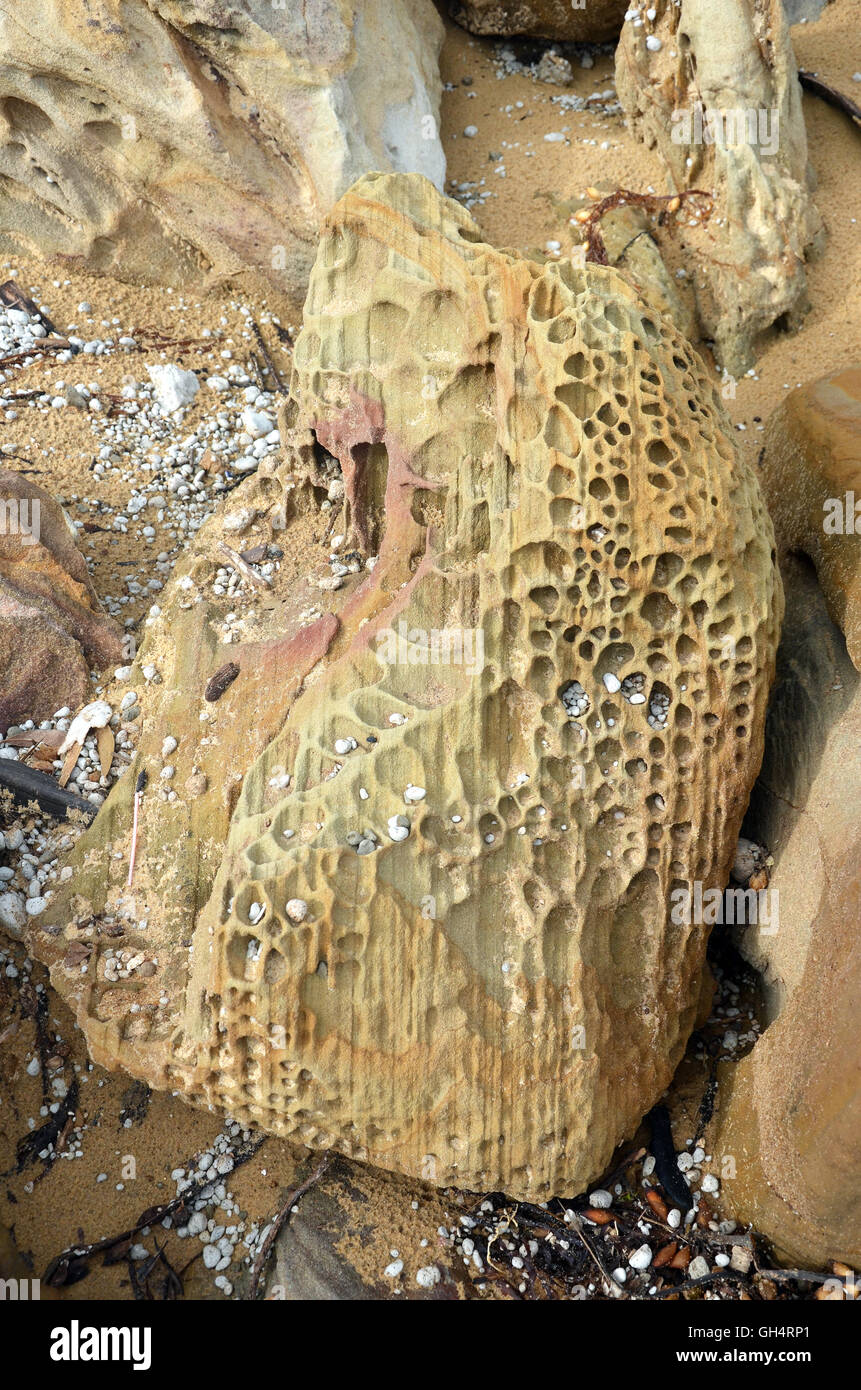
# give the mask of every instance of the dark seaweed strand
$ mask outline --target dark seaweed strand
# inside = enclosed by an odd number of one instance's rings
[[[662,1186],[669,1197],[683,1212],[687,1212],[692,1206],[690,1191],[678,1167],[675,1149],[672,1136],[668,1110],[664,1105],[657,1105],[649,1113],[647,1120],[651,1128],[651,1145],[654,1156],[657,1175]]]

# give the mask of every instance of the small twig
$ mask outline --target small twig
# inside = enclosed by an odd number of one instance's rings
[[[131,888],[135,865],[139,815],[139,809],[148,778],[146,771],[142,770],[139,775],[136,783],[133,804],[133,816],[132,839],[130,855],[129,873],[127,882],[127,886]]]
[[[802,88],[819,97],[826,102],[849,116],[857,125],[861,125],[861,107],[825,82],[815,74],[807,70],[799,69],[798,76]]]
[[[264,370],[260,363],[257,356],[254,352],[249,352],[249,361],[258,379],[261,391],[267,390]]]
[[[200,347],[211,348],[216,342],[221,340],[222,335],[214,335],[210,338],[196,337],[174,338],[156,329],[142,327],[132,330],[129,335],[135,339],[146,337],[150,340],[150,348],[175,347]],[[144,351],[149,350],[138,343],[135,349],[130,351]]]
[[[0,301],[7,306],[22,310],[42,324],[48,333],[57,335],[59,331],[47,315],[41,311],[36,303],[24,294],[13,277],[0,284]]]
[[[267,368],[275,384],[279,394],[284,395],[289,394],[275,366],[257,322],[252,318],[249,322]]]
[[[761,1277],[779,1282],[798,1281],[822,1284],[836,1277],[830,1273],[818,1273],[801,1269],[760,1269],[756,1272]]]
[[[291,1193],[274,1218],[270,1229],[258,1253],[252,1272],[250,1299],[256,1299],[261,1275],[271,1248],[287,1219],[295,1202],[318,1182],[328,1167],[331,1159],[330,1151],[326,1150],[310,1176]]]
[[[13,365],[27,361],[36,357],[44,350],[59,350],[72,349],[73,345],[68,339],[54,338],[44,338],[35,340],[34,347],[26,351],[21,351],[10,354],[0,359],[0,368]]]
[[[245,561],[241,555],[221,540],[218,545],[218,550],[230,563],[236,569],[253,584],[260,588],[271,589],[271,583],[265,576],[261,574]]]

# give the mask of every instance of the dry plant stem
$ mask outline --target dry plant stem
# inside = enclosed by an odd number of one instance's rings
[[[59,332],[54,324],[46,314],[42,312],[33,300],[24,295],[13,277],[0,284],[0,302],[7,306],[22,309],[43,325],[47,333],[59,336]]]
[[[250,324],[267,369],[276,386],[278,393],[285,396],[289,394],[275,366],[260,329],[255,320],[251,319]]]
[[[603,1278],[623,1296],[627,1296],[624,1288],[606,1268],[581,1229],[579,1221],[572,1221],[571,1228],[578,1236],[598,1268]]]
[[[26,362],[36,359],[41,353],[47,350],[64,350],[74,347],[68,339],[58,338],[44,338],[38,340],[38,345],[27,351],[17,352],[8,355],[0,359],[0,367],[5,367]]]
[[[329,1165],[331,1156],[330,1151],[326,1150],[310,1176],[292,1192],[275,1217],[270,1230],[262,1245],[255,1261],[251,1279],[250,1300],[256,1298],[263,1269],[267,1258],[274,1242],[286,1221],[295,1202],[319,1181]]]
[[[133,803],[133,821],[129,871],[127,886],[131,888],[136,858],[136,851],[139,816],[139,809],[146,782],[146,773],[141,773],[138,778]]]

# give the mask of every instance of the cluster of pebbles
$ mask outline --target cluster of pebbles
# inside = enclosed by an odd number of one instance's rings
[[[94,507],[109,519],[111,529],[134,538],[144,547],[153,547],[159,537],[170,546],[155,555],[155,575],[145,580],[131,574],[126,581],[126,593],[104,599],[112,615],[120,617],[123,607],[147,589],[158,593],[169,574],[177,552],[210,516],[219,497],[225,495],[241,476],[256,469],[261,460],[279,449],[280,435],[270,416],[260,414],[274,405],[272,396],[251,384],[245,370],[234,362],[223,376],[207,378],[207,385],[219,394],[215,410],[179,439],[175,438],[182,424],[183,407],[166,414],[159,404],[154,384],[135,383],[123,389],[127,412],[115,419],[100,420],[96,431],[102,436],[93,475],[96,482],[109,478],[128,488],[128,500],[123,510],[114,510],[102,499],[72,497],[65,500],[84,515],[79,518],[72,512],[73,523],[79,531]],[[272,426],[263,437],[254,437],[244,425],[251,401],[251,416]]]
[[[237,1149],[253,1141],[252,1133],[229,1119],[210,1147],[186,1166],[174,1169],[170,1175],[176,1186],[176,1195],[189,1197],[183,1208],[183,1224],[177,1224],[174,1216],[165,1216],[160,1224],[167,1229],[173,1227],[179,1240],[198,1240],[203,1247],[202,1256],[204,1266],[215,1274],[214,1283],[226,1297],[233,1293],[233,1285],[226,1272],[234,1263],[250,1266],[269,1231],[269,1227],[243,1217],[237,1199],[229,1189],[226,1180],[236,1165]],[[140,1233],[140,1247],[132,1252],[134,1258],[146,1259],[151,1252],[143,1243],[151,1229],[144,1227]]]
[[[639,1166],[639,1178],[632,1192],[629,1180],[582,1194],[569,1205],[559,1201],[535,1203],[523,1213],[496,1199],[486,1199],[438,1233],[450,1259],[459,1260],[480,1292],[489,1290],[491,1280],[504,1271],[507,1284],[522,1296],[527,1293],[536,1270],[566,1277],[566,1255],[579,1256],[584,1248],[583,1235],[596,1256],[588,1277],[567,1295],[588,1299],[626,1296],[653,1297],[659,1290],[660,1250],[670,1245],[709,1252],[693,1254],[683,1271],[683,1279],[696,1281],[728,1269],[745,1274],[751,1266],[751,1234],[739,1231],[735,1221],[715,1219],[708,1204],[720,1191],[719,1179],[702,1169],[712,1158],[691,1138],[677,1155],[678,1170],[691,1190],[691,1206],[687,1212],[662,1201],[655,1186],[655,1156],[647,1153]],[[703,1297],[720,1297],[704,1285]]]
[[[229,321],[223,313],[218,328],[204,328],[195,347],[213,364],[193,374],[170,363],[157,343],[149,350],[146,333],[123,333],[118,316],[97,320],[88,301],[77,304],[77,320],[64,331],[70,347],[48,353],[41,342],[53,338],[40,317],[50,323],[51,306],[42,302],[38,286],[28,287],[38,312],[0,305],[0,357],[16,357],[4,368],[0,362],[0,417],[12,424],[25,409],[29,420],[68,410],[79,412],[92,434],[92,493],[59,496],[81,544],[92,527],[135,541],[141,561],[123,574],[123,592],[100,594],[106,610],[126,625],[130,658],[139,621],[149,624],[161,615],[158,597],[187,541],[206,521],[218,500],[280,446],[273,393],[255,383],[241,360],[242,349],[222,342]],[[47,904],[56,878],[71,871],[57,867],[79,830],[65,826],[62,835],[50,821],[24,817],[0,837],[0,926],[20,938],[28,916],[38,916]],[[132,759],[137,721],[141,713],[139,692],[127,690],[109,721],[116,744],[109,772],[103,776],[94,734],[86,737],[68,787],[98,806]],[[232,598],[253,588],[242,572],[227,563],[214,573],[213,595]],[[31,719],[8,729],[6,738],[32,731],[68,731],[73,711],[63,708],[37,726]],[[128,366],[118,395],[100,381],[101,363],[119,353]],[[38,364],[52,380],[17,390],[17,374]],[[264,584],[278,571],[280,555],[274,547],[256,568]],[[245,324],[240,336],[252,349],[251,310],[238,303],[230,304]],[[229,612],[224,621],[224,640],[238,639],[243,619]],[[0,758],[26,758],[25,749],[0,741]],[[192,403],[206,411],[191,428],[183,423]],[[0,444],[0,457],[18,457],[18,444]],[[116,681],[128,681],[130,665],[113,672]],[[180,315],[189,307],[179,295],[171,307]],[[263,311],[259,323],[278,325],[278,319]],[[57,451],[50,444],[39,451],[48,461]],[[58,756],[52,765],[58,775],[64,761]],[[7,262],[3,274],[15,277],[14,267]],[[161,786],[163,796],[175,796],[169,786]]]
[[[23,309],[0,308],[0,356],[33,352],[31,356],[0,370],[0,410],[7,421],[16,421],[24,408],[38,416],[72,408],[87,415],[93,436],[92,482],[126,494],[122,506],[110,501],[105,490],[60,497],[79,536],[96,516],[99,525],[140,543],[142,557],[160,541],[161,547],[138,573],[126,576],[122,593],[102,595],[105,606],[114,618],[162,589],[179,551],[211,514],[215,503],[280,447],[273,392],[261,388],[212,328],[204,328],[197,349],[213,359],[213,370],[200,369],[204,415],[191,429],[182,426],[189,407],[198,397],[199,378],[165,361],[165,349],[147,348],[145,335],[122,334],[117,316],[100,321],[106,336],[96,336],[92,307],[83,301],[77,311],[88,321],[83,336],[72,323],[66,335],[72,347],[52,354],[48,365],[74,364],[74,371],[34,390],[17,392],[13,386],[17,373],[37,362],[46,327]],[[108,392],[95,363],[121,353],[129,365],[118,395]],[[242,304],[230,303],[247,324],[241,336],[252,348],[251,310]],[[132,373],[135,363],[152,357],[160,361]],[[262,313],[259,322],[278,326],[278,318]],[[17,446],[5,443],[0,454],[14,455]],[[179,313],[189,308],[180,297],[174,306]],[[194,389],[182,391],[182,381],[191,377]],[[48,315],[50,306],[38,304],[39,312]],[[29,294],[38,297],[38,287],[30,286]],[[222,314],[221,329],[229,322]]]
[[[44,911],[52,894],[52,885],[71,876],[72,868],[59,866],[80,831],[75,825],[62,830],[53,820],[22,816],[14,827],[0,832],[0,927],[20,939],[27,917],[36,917]],[[102,773],[100,757],[94,733],[87,734],[69,780],[69,789],[98,806],[103,803],[111,787],[132,760],[134,751],[133,732],[118,711],[109,718],[115,744],[110,767],[106,775]],[[6,738],[30,732],[68,732],[72,721],[72,710],[63,706],[53,717],[38,724],[28,720],[7,729]],[[0,759],[20,760],[24,750],[0,741]],[[63,757],[53,759],[54,772],[58,775],[63,765]],[[125,715],[138,717],[141,710],[126,708]]]
[[[48,332],[43,323],[33,317],[24,309],[12,307],[0,306],[0,357],[21,353],[38,352],[39,340],[47,338]],[[39,306],[44,313],[48,312],[47,307]],[[66,361],[73,355],[67,350]],[[5,373],[5,379],[9,379],[10,373]],[[3,406],[10,407],[4,399]]]

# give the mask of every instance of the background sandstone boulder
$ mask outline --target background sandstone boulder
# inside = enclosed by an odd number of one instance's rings
[[[446,163],[436,131],[441,87],[437,63],[444,28],[430,0],[320,0],[308,5],[257,0],[147,0],[95,0],[83,7],[68,0],[4,0],[0,16],[0,249],[17,254],[61,254],[136,282],[177,284],[254,269],[301,303],[314,253],[319,219],[357,176],[369,169],[415,169],[442,185]]]
[[[768,518],[753,474],[738,461],[720,400],[701,361],[677,331],[610,266],[539,265],[487,245],[469,214],[418,176],[372,175],[358,181],[326,220],[293,363],[294,436],[321,444],[344,470],[343,548],[377,560],[329,598],[331,612],[286,642],[267,672],[246,667],[203,721],[188,713],[176,755],[178,785],[197,764],[220,770],[209,824],[197,799],[146,802],[133,896],[104,841],[128,846],[130,779],[119,787],[76,850],[72,885],[58,891],[32,936],[98,1059],[300,1141],[441,1183],[538,1195],[581,1189],[668,1085],[698,1012],[707,928],[669,917],[669,890],[678,884],[724,885],[759,755],[782,600]],[[174,607],[184,605],[205,626],[205,537],[197,555],[201,596],[175,587],[158,625],[161,710],[188,706]],[[124,919],[128,949],[144,950],[156,971],[132,983],[108,976],[97,922],[106,910]],[[85,923],[93,948],[84,973],[63,971],[64,953]],[[140,765],[148,765],[168,724],[146,713]],[[253,716],[255,701],[276,731],[265,739]],[[205,874],[193,837],[208,833]]]
[[[90,685],[89,670],[123,659],[122,629],[101,611],[87,568],[63,509],[49,494],[17,472],[0,468],[0,736],[17,720],[49,718],[63,704],[75,708],[85,701]]]
[[[823,499],[861,494],[861,370],[852,367],[794,391],[768,421],[764,480],[782,550],[787,592],[787,612],[766,731],[766,752],[746,823],[750,835],[771,849],[777,862],[769,889],[778,895],[779,929],[773,934],[747,929],[740,937],[740,948],[763,974],[770,1025],[751,1053],[726,1076],[715,1154],[733,1156],[738,1176],[723,1189],[734,1214],[754,1222],[788,1260],[814,1268],[831,1258],[861,1264],[861,1038],[856,1015],[861,986],[861,768],[861,690],[858,647],[861,562],[857,535],[849,531],[825,536]],[[818,575],[797,550],[803,549],[817,565]],[[850,647],[833,621],[839,619]]]
[[[782,0],[656,0],[625,23],[616,56],[616,85],[629,127],[648,147],[656,147],[666,165],[672,190],[702,189],[715,195],[712,216],[703,228],[688,228],[679,219],[680,238],[691,254],[702,334],[714,340],[717,359],[725,370],[739,377],[755,361],[757,336],[774,324],[796,327],[807,308],[804,256],[820,241],[823,227],[810,195],[813,187],[796,65]]]
[[[861,364],[853,364],[790,391],[766,425],[764,471],[780,553],[801,549],[813,561],[832,621],[842,629],[853,664],[861,671]]]
[[[599,42],[614,39],[619,34],[628,0],[588,0],[575,4],[568,0],[450,0],[452,17],[470,31],[480,35],[527,35],[562,40]]]

